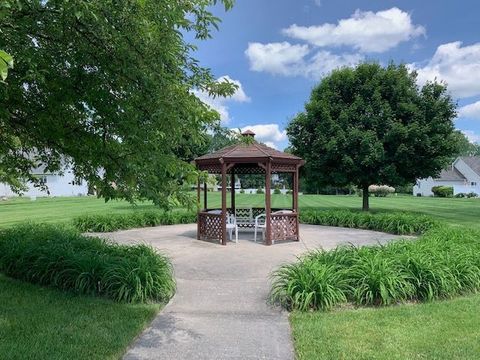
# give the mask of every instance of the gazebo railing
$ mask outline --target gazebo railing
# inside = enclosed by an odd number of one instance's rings
[[[214,213],[207,211],[202,211],[198,213],[197,226],[197,238],[201,240],[215,240],[222,241],[222,213]]]
[[[287,240],[291,240],[298,241],[299,237],[298,226],[299,226],[298,219],[298,213],[294,212],[293,213],[273,214],[271,216],[271,232],[272,240],[277,241]]]
[[[298,229],[299,225],[297,212],[287,213],[280,213],[276,214],[274,213],[283,209],[272,209],[271,216],[271,238],[275,241],[290,240],[299,241],[299,233]],[[222,238],[222,214],[216,211],[222,211],[219,209],[206,209],[198,212],[198,239],[207,240],[217,240],[221,242]],[[255,217],[265,213],[265,208],[237,208],[235,211],[237,217],[245,218],[250,216],[250,222],[243,221],[238,223],[239,228],[254,228]],[[227,208],[227,213],[232,214],[233,212],[231,208]]]

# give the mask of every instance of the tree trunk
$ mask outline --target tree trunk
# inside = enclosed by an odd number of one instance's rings
[[[362,191],[363,201],[362,210],[365,211],[369,211],[369,189],[368,191],[369,185],[363,185]]]

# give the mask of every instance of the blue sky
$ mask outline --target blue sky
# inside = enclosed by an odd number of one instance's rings
[[[220,112],[223,125],[233,128],[251,127],[257,134],[258,139],[280,149],[286,148],[288,141],[284,129],[289,120],[303,108],[313,86],[327,73],[336,67],[355,64],[363,60],[374,60],[384,64],[391,60],[408,64],[419,72],[419,83],[435,78],[445,80],[458,104],[459,117],[455,121],[456,127],[461,130],[473,141],[480,141],[480,16],[480,2],[472,0],[462,1],[388,1],[278,0],[237,0],[235,7],[226,13],[221,6],[214,7],[214,13],[223,20],[218,31],[213,34],[213,39],[199,43],[199,49],[196,55],[202,65],[210,68],[217,77],[225,77],[236,82],[241,87],[231,99],[209,99],[203,94],[198,94],[202,99]]]

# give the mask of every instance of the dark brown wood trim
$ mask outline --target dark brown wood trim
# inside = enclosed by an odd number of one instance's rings
[[[232,210],[232,213],[235,214],[235,177],[235,173],[234,169],[232,169],[231,176],[231,202],[230,206]]]
[[[207,209],[208,207],[208,185],[206,180],[204,183],[204,209]]]
[[[266,215],[265,222],[266,220],[266,245],[272,245],[271,230],[271,195],[270,191],[271,185],[270,187],[271,179],[271,162],[272,161],[268,160],[266,165],[265,188],[265,197],[266,207],[265,211]]]
[[[266,165],[263,163],[257,163],[258,166],[266,171]]]
[[[201,210],[200,198],[200,194],[201,188],[200,177],[197,182],[197,239],[200,240],[200,223],[199,214]]]
[[[226,245],[226,215],[227,217],[226,191],[227,182],[226,175],[226,164],[222,162],[222,241],[222,245]]]

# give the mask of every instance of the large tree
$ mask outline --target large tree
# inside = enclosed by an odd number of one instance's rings
[[[363,210],[369,210],[369,196],[368,187],[373,184],[400,185],[413,182],[417,179],[437,174],[456,151],[453,120],[456,114],[456,106],[443,83],[430,82],[419,88],[416,82],[416,73],[408,70],[407,66],[390,64],[386,68],[374,63],[363,63],[354,68],[344,68],[336,70],[322,80],[313,90],[303,112],[299,113],[290,123],[287,130],[293,152],[306,160],[306,174],[309,179],[321,185],[345,186],[351,184],[358,186],[363,192]]]
[[[217,0],[2,0],[0,11],[0,48],[15,58],[15,67],[9,71],[7,80],[0,85],[0,180],[20,189],[22,180],[37,181],[30,173],[32,167],[43,166],[49,171],[58,171],[69,162],[77,177],[85,179],[105,198],[150,199],[163,206],[188,199],[183,191],[185,183],[191,181],[195,174],[194,168],[178,156],[187,147],[201,146],[205,142],[204,131],[218,121],[218,115],[194,96],[194,90],[205,91],[214,96],[230,95],[236,87],[228,82],[216,83],[210,71],[200,66],[194,57],[195,46],[185,40],[185,33],[191,33],[200,40],[209,38],[220,21],[208,10]],[[234,0],[220,0],[228,10]]]
[[[452,157],[452,162],[456,157],[461,156],[479,156],[480,154],[480,145],[477,143],[471,142],[461,131],[457,130],[454,135],[456,139],[457,143],[457,153],[455,153],[453,159]]]

